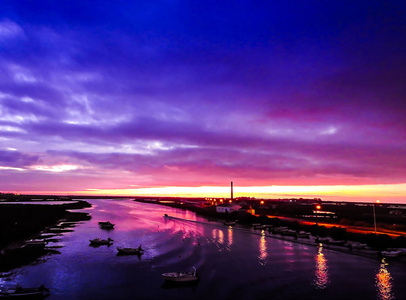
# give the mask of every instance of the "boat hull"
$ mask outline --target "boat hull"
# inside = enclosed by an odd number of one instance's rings
[[[193,275],[183,275],[180,273],[166,273],[162,274],[162,276],[166,281],[177,282],[186,282],[197,281],[199,278],[197,276]]]

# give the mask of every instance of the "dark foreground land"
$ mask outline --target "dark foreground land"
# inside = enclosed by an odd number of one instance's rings
[[[48,200],[40,204],[36,201],[24,198],[10,197],[0,202],[0,271],[7,271],[21,265],[30,263],[48,253],[56,252],[56,250],[47,248],[40,243],[32,245],[26,241],[45,241],[53,236],[56,236],[58,232],[68,231],[76,222],[91,219],[88,214],[74,211],[79,209],[91,206],[86,201],[79,201],[65,200],[62,202],[54,202],[59,199]],[[56,225],[61,222],[70,225],[58,226]]]

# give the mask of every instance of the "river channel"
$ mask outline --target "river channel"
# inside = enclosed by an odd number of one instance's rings
[[[91,214],[91,220],[79,222],[72,232],[65,232],[47,246],[57,248],[60,254],[49,254],[40,261],[11,271],[0,276],[0,284],[19,283],[23,286],[38,286],[43,284],[51,290],[47,300],[78,299],[209,299],[245,299],[406,299],[406,271],[405,264],[342,253],[320,247],[272,238],[260,231],[238,226],[225,226],[220,222],[210,221],[192,212],[169,207],[126,200],[107,200],[88,200],[93,206],[83,210]],[[175,286],[166,284],[160,274],[168,272],[187,270],[197,269],[200,279],[195,285]],[[142,256],[132,255],[118,256],[116,246],[137,247],[141,244],[145,251]],[[89,240],[97,237],[114,239],[112,246],[90,247]],[[116,225],[112,230],[100,229],[98,221],[110,221]],[[164,214],[175,217],[165,219]]]

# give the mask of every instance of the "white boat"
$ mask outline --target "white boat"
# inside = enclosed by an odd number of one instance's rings
[[[118,253],[121,254],[131,254],[140,255],[144,253],[144,251],[141,247],[141,244],[138,248],[124,247],[117,247]]]
[[[402,251],[400,250],[391,250],[389,251],[383,251],[381,252],[383,257],[398,257]]]
[[[3,287],[0,291],[0,299],[26,299],[26,298],[30,299],[38,297],[44,297],[48,295],[49,295],[49,291],[43,284],[39,287],[31,288],[24,288],[17,284],[16,286],[12,287]]]
[[[189,282],[198,280],[200,278],[197,276],[197,272],[195,267],[193,267],[193,271],[191,272],[175,272],[163,273],[162,276],[166,281],[177,282]]]
[[[269,227],[268,225],[260,225],[262,224],[256,226],[253,228],[258,229],[265,229]]]
[[[26,241],[24,246],[23,247],[23,248],[28,249],[44,249],[48,242],[42,239],[32,239],[27,241]]]
[[[107,240],[99,238],[95,238],[95,239],[90,240],[90,245],[111,245],[113,241],[112,239],[108,238]]]
[[[352,245],[350,247],[354,249],[365,249],[367,246],[367,244],[358,242],[351,242],[353,243],[348,243],[348,245]]]
[[[297,233],[297,237],[300,238],[304,238],[309,239],[311,234],[310,232],[300,231]]]
[[[109,221],[105,221],[107,222],[98,222],[98,223],[100,227],[101,228],[106,229],[110,229],[114,228],[115,224],[114,224]]]
[[[330,239],[328,243],[331,245],[343,246],[347,243],[346,242],[345,240],[338,240]]]

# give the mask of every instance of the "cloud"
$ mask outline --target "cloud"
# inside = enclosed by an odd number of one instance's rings
[[[364,1],[335,4],[314,2],[304,4],[280,3],[184,3],[163,1],[159,3],[100,2],[96,7],[86,2],[44,3],[39,4],[5,1],[5,18],[0,20],[1,63],[0,68],[0,146],[5,149],[13,147],[15,152],[2,151],[1,167],[24,168],[27,185],[43,185],[39,179],[54,186],[64,178],[73,188],[99,188],[131,185],[221,185],[233,178],[244,185],[273,184],[352,184],[402,182],[405,174],[402,154],[405,144],[405,39],[402,15],[404,7],[397,3],[383,4]],[[30,165],[50,170],[55,166],[79,166],[72,172],[39,172]],[[107,180],[112,171],[121,181]],[[39,174],[38,179],[28,177]]]
[[[24,31],[18,24],[7,19],[4,19],[0,21],[0,43],[4,43],[11,40],[24,37]]]
[[[17,151],[0,150],[0,166],[5,167],[24,168],[38,162],[39,160],[39,156],[22,153],[18,151]]]

